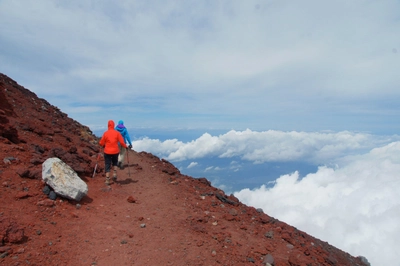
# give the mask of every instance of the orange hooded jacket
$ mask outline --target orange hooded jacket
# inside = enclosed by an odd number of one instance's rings
[[[124,140],[122,136],[118,131],[114,129],[115,125],[114,121],[109,119],[108,124],[108,129],[103,135],[99,143],[100,145],[104,147],[104,153],[109,154],[119,154],[119,150],[118,141],[124,148],[128,148],[127,147]]]

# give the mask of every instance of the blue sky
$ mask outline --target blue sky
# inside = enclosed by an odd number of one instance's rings
[[[400,2],[396,0],[380,1],[376,0],[330,1],[311,0],[299,1],[274,0],[264,1],[189,1],[132,1],[40,0],[36,1],[0,0],[0,71],[59,108],[77,121],[88,126],[99,135],[105,130],[108,120],[124,120],[131,134],[135,150],[151,152],[174,163],[184,173],[196,173],[211,179],[214,185],[234,193],[243,203],[262,208],[267,213],[338,247],[353,255],[365,255],[373,265],[398,265],[397,252],[400,248],[400,183],[398,175],[400,171],[400,88]]]
[[[400,5],[398,1],[202,1],[34,1],[0,1],[0,71],[55,105],[75,119],[93,128],[105,128],[108,119],[124,119],[127,125],[148,128],[160,127],[222,129],[285,130],[309,131],[332,130],[336,131],[347,130],[391,134],[399,132],[400,68],[400,22],[398,12]]]

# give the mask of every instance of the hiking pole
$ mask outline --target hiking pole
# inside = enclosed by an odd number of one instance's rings
[[[128,168],[128,175],[130,178],[130,174],[129,161],[129,149],[126,150],[127,154]]]
[[[98,163],[99,157],[100,157],[100,153],[98,153],[98,155],[96,159],[96,163],[92,177],[93,178],[94,178],[96,171]]]

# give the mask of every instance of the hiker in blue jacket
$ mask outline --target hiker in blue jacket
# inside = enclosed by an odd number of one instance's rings
[[[123,120],[119,120],[118,124],[115,129],[119,132],[120,132],[125,142],[125,144],[130,144],[128,145],[127,145],[129,149],[132,149],[132,145],[129,134],[124,124]],[[120,152],[118,158],[118,165],[122,170],[124,167],[124,165],[123,165],[126,149],[120,149]]]

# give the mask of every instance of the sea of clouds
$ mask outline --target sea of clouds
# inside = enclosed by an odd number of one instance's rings
[[[262,209],[269,215],[296,227],[353,255],[366,257],[372,265],[399,265],[397,253],[400,248],[400,170],[400,137],[396,135],[390,136],[379,136],[363,133],[347,132],[285,132],[272,130],[260,132],[248,130],[242,131],[232,130],[224,134],[214,136],[206,132],[195,140],[184,142],[174,139],[161,140],[144,137],[133,142],[135,150],[144,150],[155,154],[172,162],[189,161],[188,168],[196,167],[199,159],[207,157],[233,158],[260,164],[271,162],[302,161],[318,165],[318,170],[301,177],[298,171],[276,177],[274,181],[256,188],[243,188],[233,194],[244,203]],[[210,166],[203,170],[206,178]]]

